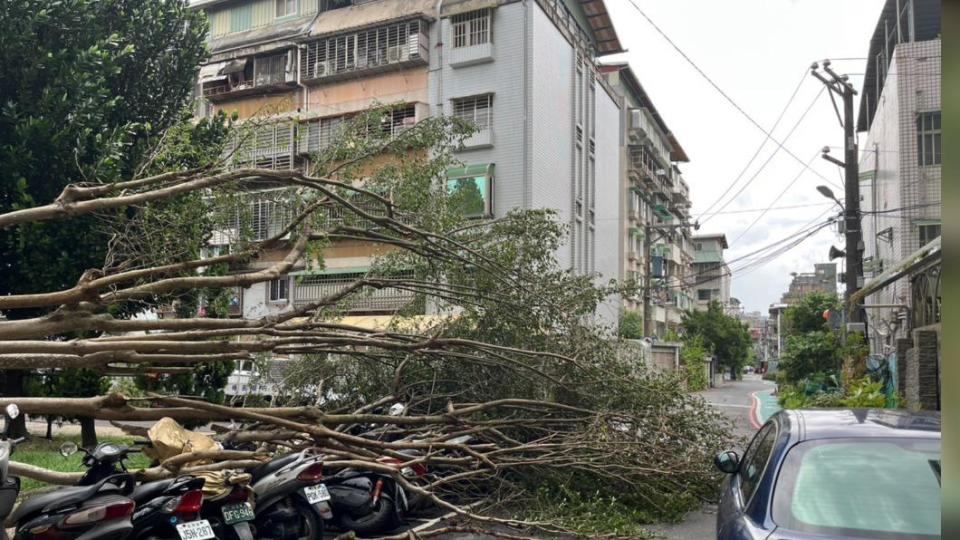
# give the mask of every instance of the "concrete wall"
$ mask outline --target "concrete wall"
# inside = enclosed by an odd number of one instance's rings
[[[620,122],[621,116],[619,106],[603,88],[599,86],[597,90],[596,110],[597,128],[596,137],[596,177],[595,182],[596,210],[595,233],[595,271],[599,273],[598,281],[602,283],[614,279],[623,279],[621,263],[624,259],[621,241],[621,199],[625,191],[621,189],[620,177]],[[621,302],[620,297],[608,297],[597,312],[601,323],[614,324],[618,321]]]
[[[904,381],[904,396],[906,400],[906,407],[915,410],[940,410],[940,352],[939,325],[913,329],[912,334],[914,347],[908,350],[906,354]]]
[[[863,212],[897,210],[883,214],[866,215],[863,220],[865,256],[883,261],[885,269],[920,248],[918,220],[941,221],[941,169],[939,165],[922,167],[918,166],[916,121],[918,113],[941,110],[940,60],[941,42],[937,40],[903,43],[896,46],[888,75],[865,143],[861,144],[862,155],[860,165]],[[908,337],[906,325],[898,316],[898,310],[870,309],[868,315],[871,327],[883,334],[874,333],[871,337],[872,352],[884,354],[893,349],[897,339]],[[904,278],[867,297],[867,303],[886,304],[910,303],[909,282]],[[893,231],[891,242],[878,238],[877,233],[889,228]],[[877,273],[866,273],[864,278],[869,279]]]

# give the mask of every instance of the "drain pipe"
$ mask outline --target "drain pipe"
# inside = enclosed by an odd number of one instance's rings
[[[443,100],[443,49],[444,45],[443,41],[442,22],[441,13],[444,0],[437,0],[435,8],[436,14],[437,36],[437,42],[435,46],[437,50],[438,67],[437,68],[437,91],[436,106],[438,110],[437,115],[444,115]]]

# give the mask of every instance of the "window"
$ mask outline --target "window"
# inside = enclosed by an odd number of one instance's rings
[[[461,213],[464,217],[475,218],[487,217],[492,215],[492,201],[491,197],[492,179],[492,164],[480,164],[457,168],[448,169],[447,174],[446,187],[451,208]]]
[[[269,282],[269,301],[271,302],[284,303],[288,301],[289,297],[289,278],[285,277],[280,278]]]
[[[275,0],[276,8],[276,17],[278,18],[296,15],[298,11],[298,0]]]
[[[420,20],[415,20],[367,29],[352,33],[328,37],[307,43],[301,49],[300,63],[301,77],[305,80],[315,80],[346,73],[412,61],[425,62],[427,58],[426,37],[422,32]]]
[[[802,442],[791,449],[782,464],[773,498],[772,518],[779,527],[823,537],[897,539],[940,538],[941,534],[941,443],[939,439],[865,439],[831,439]]]
[[[917,136],[918,164],[922,166],[937,165],[941,164],[941,115],[940,111],[920,113],[917,118]]]
[[[739,469],[740,489],[744,507],[748,504],[761,479],[771,453],[776,436],[774,423],[770,422],[765,425],[756,435],[745,453]]]
[[[451,19],[453,27],[453,48],[460,48],[484,44],[491,42],[491,13],[490,9],[482,9],[476,11],[455,15]]]
[[[288,52],[269,56],[254,58],[254,82],[255,86],[263,86],[282,83],[286,81],[286,75],[289,58]]]
[[[458,118],[471,122],[480,130],[485,130],[490,128],[492,123],[492,94],[455,99],[453,101],[453,115]]]
[[[919,240],[920,246],[923,246],[935,239],[941,236],[941,224],[924,224],[918,226],[919,232]]]
[[[698,295],[698,300],[705,301],[709,301],[711,298],[711,290],[705,289],[700,289],[697,291]]]

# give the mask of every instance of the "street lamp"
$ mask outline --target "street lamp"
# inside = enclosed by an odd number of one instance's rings
[[[841,209],[844,209],[844,205],[835,195],[830,188],[824,185],[816,186],[817,191],[825,197],[831,199],[839,205]]]

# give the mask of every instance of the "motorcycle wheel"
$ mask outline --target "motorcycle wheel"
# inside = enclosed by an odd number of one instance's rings
[[[352,531],[361,536],[368,534],[387,532],[395,528],[400,524],[396,518],[395,501],[384,494],[379,499],[377,504],[370,513],[355,519],[346,512],[340,513],[336,518],[340,527],[346,531]]]
[[[300,530],[298,536],[298,540],[322,540],[323,536],[323,522],[312,507],[306,504],[297,502],[295,506],[301,517]]]

